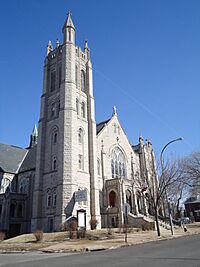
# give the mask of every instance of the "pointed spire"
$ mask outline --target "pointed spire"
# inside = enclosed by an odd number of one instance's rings
[[[33,128],[32,132],[30,136],[30,143],[29,148],[31,148],[35,146],[36,145],[37,145],[38,136],[38,132],[36,124],[35,124]]]
[[[53,50],[53,46],[51,41],[49,40],[47,47],[47,55]]]
[[[71,18],[71,12],[69,11],[67,15],[67,18],[64,25],[62,29],[62,31],[64,35],[64,43],[71,43],[75,44],[75,28]]]
[[[70,27],[74,29],[75,31],[75,28],[71,18],[72,13],[69,11],[67,14],[67,18],[65,23],[63,27],[63,28],[68,27]]]

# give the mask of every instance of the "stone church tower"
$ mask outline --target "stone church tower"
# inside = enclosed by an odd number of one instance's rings
[[[100,223],[99,197],[99,193],[97,177],[96,134],[96,128],[94,104],[93,90],[92,67],[88,45],[86,40],[84,51],[76,45],[75,40],[76,31],[69,12],[66,22],[62,28],[64,40],[62,45],[57,39],[55,50],[50,40],[47,49],[47,55],[44,64],[43,92],[41,98],[41,104],[38,141],[36,161],[36,170],[33,197],[33,209],[31,225],[32,231],[42,228],[45,231],[49,231],[58,230],[62,223],[71,216],[77,216],[77,210],[85,210],[86,214],[86,224],[89,228],[89,219],[96,218]],[[86,192],[87,198],[83,201],[77,201],[75,195],[80,190]]]

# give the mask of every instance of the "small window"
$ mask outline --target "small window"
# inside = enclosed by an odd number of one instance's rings
[[[53,195],[53,206],[55,207],[56,206],[57,198],[57,194],[55,192]]]
[[[81,74],[81,91],[85,92],[85,73],[82,69]]]
[[[23,192],[24,194],[24,186],[22,185],[21,184],[19,192],[22,194]]]
[[[47,207],[50,207],[51,205],[51,195],[49,193],[47,196]]]
[[[117,131],[117,126],[118,125],[114,124],[114,133],[118,132]]]
[[[79,101],[77,97],[76,99],[76,109],[78,116],[79,114]]]
[[[51,106],[51,116],[52,118],[55,117],[56,113],[56,109],[55,104],[54,102]]]
[[[98,158],[97,163],[97,174],[100,175],[100,160]]]
[[[80,170],[83,170],[83,157],[80,153],[78,156],[78,165]]]
[[[69,42],[71,42],[71,29],[68,30]]]
[[[52,170],[57,170],[57,160],[55,155],[52,160]]]
[[[86,117],[85,112],[85,103],[83,101],[81,104],[81,115],[84,119]]]
[[[80,127],[78,134],[78,143],[81,144],[82,144],[83,140],[83,131]]]
[[[57,115],[59,115],[60,107],[60,100],[58,101],[57,110]]]
[[[59,89],[61,87],[62,75],[62,67],[60,64],[58,72],[59,74],[58,81]]]
[[[56,77],[56,73],[57,72],[53,71],[51,73],[50,87],[51,92],[55,90],[55,85]]]
[[[56,144],[57,142],[57,133],[56,131],[53,135],[53,143]]]

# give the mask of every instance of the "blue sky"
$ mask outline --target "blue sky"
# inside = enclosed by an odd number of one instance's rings
[[[162,148],[167,142],[179,136],[183,137],[184,141],[175,143],[168,147],[166,153],[176,156],[183,156],[200,149],[200,118],[199,114],[200,82],[200,1],[170,0],[139,0],[126,0],[122,1],[114,0],[60,0],[56,1],[46,0],[8,0],[1,3],[0,16],[0,46],[1,50],[0,79],[0,142],[25,147],[29,144],[29,135],[35,122],[39,121],[40,97],[42,90],[43,66],[48,40],[52,40],[55,47],[56,37],[62,41],[62,27],[65,21],[68,9],[72,11],[72,18],[76,28],[76,43],[83,48],[85,39],[88,39],[92,58],[94,74],[94,91],[96,103],[96,121],[99,122],[110,117],[112,113],[112,107],[116,105],[119,118],[124,129],[132,143],[136,144],[141,133],[144,138],[152,141],[156,155],[159,155]]]

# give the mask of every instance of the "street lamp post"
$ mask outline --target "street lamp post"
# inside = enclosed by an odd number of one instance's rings
[[[163,154],[165,150],[170,144],[174,142],[183,140],[182,136],[181,138],[180,136],[179,138],[172,140],[165,145],[161,151],[160,157],[161,169],[161,174],[162,180],[163,178],[164,168],[163,163],[164,165],[163,160]],[[168,198],[167,190],[165,187],[165,193],[168,205],[169,219],[171,232],[172,236],[174,234],[173,225],[172,219],[171,210]],[[163,182],[164,180],[164,186],[166,186],[164,179]]]

